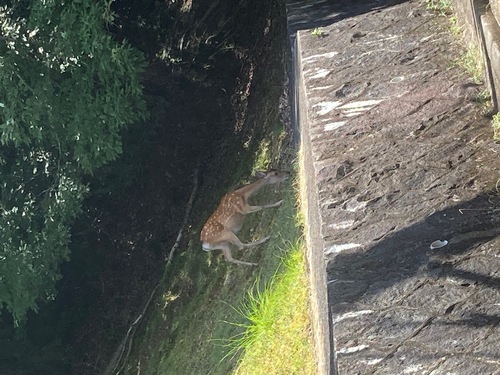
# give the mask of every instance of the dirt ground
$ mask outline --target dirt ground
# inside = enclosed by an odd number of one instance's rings
[[[420,2],[379,1],[367,3],[352,1],[314,3],[300,1],[287,3],[291,34],[297,38],[299,84],[304,86],[304,97],[299,106],[307,123],[301,123],[303,139],[317,196],[320,244],[315,256],[326,260],[329,311],[334,340],[330,373],[349,374],[446,374],[500,374],[499,341],[500,305],[496,302],[500,296],[498,190],[500,146],[492,141],[492,132],[484,101],[484,86],[473,81],[455,61],[463,52],[463,44],[450,34],[448,19],[430,11]],[[436,239],[448,244],[437,248]]]

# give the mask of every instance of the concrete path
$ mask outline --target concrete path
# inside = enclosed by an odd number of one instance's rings
[[[500,146],[492,142],[490,124],[480,103],[484,87],[477,85],[453,62],[462,47],[447,32],[448,20],[427,11],[420,2],[348,1],[289,1],[287,7],[291,39],[296,49],[297,102],[301,133],[301,144],[307,171],[309,260],[314,286],[315,332],[322,373],[347,375],[362,374],[442,374],[479,375],[500,374],[500,195],[497,186],[500,175]]]

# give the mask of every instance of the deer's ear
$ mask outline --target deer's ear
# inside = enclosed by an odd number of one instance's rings
[[[268,174],[266,172],[260,171],[256,171],[255,173],[255,177],[260,178],[258,179],[263,178]]]

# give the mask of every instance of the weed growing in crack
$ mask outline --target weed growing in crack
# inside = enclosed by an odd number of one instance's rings
[[[311,31],[311,35],[319,37],[323,37],[327,35],[325,31],[324,31],[319,28],[315,28]]]
[[[475,46],[469,45],[466,51],[454,61],[458,66],[462,68],[465,72],[469,74],[473,80],[474,83],[479,84],[483,82],[484,72],[483,60],[479,49]]]
[[[452,0],[426,0],[425,3],[427,9],[431,10],[438,13],[442,15],[449,15],[452,13],[453,9],[452,4]]]

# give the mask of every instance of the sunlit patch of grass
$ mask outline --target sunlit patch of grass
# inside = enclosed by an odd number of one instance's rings
[[[468,45],[464,53],[460,54],[460,56],[454,60],[454,64],[455,64],[462,68],[465,72],[471,76],[474,82],[479,84],[483,81],[484,71],[483,61],[480,50],[476,46]],[[453,4],[452,0],[426,0],[425,2],[427,9],[449,18],[449,29],[452,35],[454,35],[458,40],[462,39],[464,29],[460,24],[459,20],[453,9]]]
[[[252,175],[257,171],[266,171],[270,169],[277,168],[281,164],[283,164],[283,154],[287,152],[287,145],[289,141],[289,136],[280,122],[277,122],[273,129],[269,132],[267,137],[261,141],[255,154],[252,170]],[[276,149],[281,150],[281,152],[277,154]]]
[[[483,104],[487,105],[491,100],[491,95],[488,89],[483,89],[478,95],[475,99],[476,102],[483,105]]]
[[[256,156],[253,168],[253,174],[257,171],[267,171],[269,167],[271,162],[270,157],[271,159],[270,152],[270,141],[268,140],[263,140],[260,144]]]
[[[428,9],[444,16],[447,16],[449,20],[449,30],[452,35],[468,47],[452,62],[465,71],[472,78],[474,83],[479,84],[483,82],[484,74],[484,70],[483,57],[480,50],[475,45],[469,44],[464,40],[463,36],[464,30],[456,14],[454,13],[452,0],[426,0],[425,3]]]
[[[458,17],[454,14],[450,16],[449,15],[448,21],[449,19],[449,28],[451,33],[457,38],[461,38],[463,34],[464,30],[462,26],[459,21]]]
[[[317,36],[318,37],[322,37],[326,36],[326,32],[322,30],[319,28],[315,28],[311,31],[311,35]]]
[[[233,323],[243,328],[244,332],[228,341],[229,352],[228,357],[241,353],[239,363],[233,374],[238,375],[275,374],[311,374],[315,373],[312,349],[310,311],[308,300],[308,286],[306,276],[302,241],[299,240],[290,246],[283,261],[282,269],[276,273],[269,283],[263,289],[258,280],[251,288],[243,305],[236,309],[239,314],[245,317],[245,323]]]
[[[478,84],[482,82],[484,75],[484,71],[483,60],[480,52],[478,48],[471,45],[466,49],[465,53],[461,54],[454,62],[460,67],[468,74],[472,77],[473,81]]]

